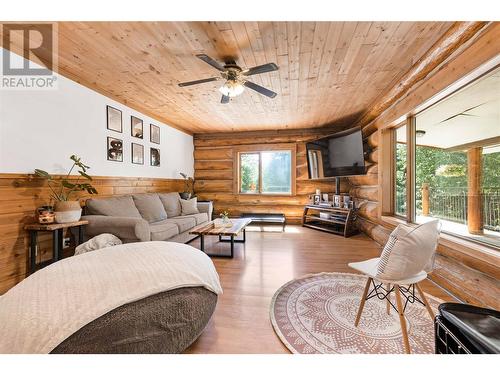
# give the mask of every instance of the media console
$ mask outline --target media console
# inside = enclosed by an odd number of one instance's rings
[[[314,205],[305,205],[302,220],[302,226],[320,230],[348,237],[358,232],[355,223],[357,216],[356,209],[352,209]]]

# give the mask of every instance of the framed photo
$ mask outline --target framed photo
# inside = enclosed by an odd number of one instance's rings
[[[321,194],[314,194],[313,197],[313,204],[315,205],[319,205],[321,202]]]
[[[107,106],[107,129],[121,133],[122,133],[122,112],[119,110],[115,108],[108,105]]]
[[[156,126],[157,125],[150,124],[150,141],[153,143],[160,144],[160,127]]]
[[[140,119],[134,116],[131,116],[131,136],[134,137],[138,138],[143,139],[143,120]]]
[[[159,167],[160,165],[160,150],[156,148],[150,148],[150,165]]]
[[[119,139],[111,137],[107,137],[107,160],[114,161],[122,162],[123,160],[123,141]]]
[[[132,163],[135,164],[139,164],[143,165],[144,163],[144,146],[140,144],[134,143],[132,143]]]

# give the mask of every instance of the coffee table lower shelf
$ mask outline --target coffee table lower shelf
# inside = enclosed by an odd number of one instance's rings
[[[233,258],[234,256],[234,243],[246,243],[246,226],[251,223],[251,219],[231,219],[233,226],[228,228],[220,227],[216,227],[213,221],[194,228],[190,231],[190,234],[198,235],[200,239],[200,250],[204,252],[210,257]],[[219,238],[219,242],[230,242],[230,254],[213,254],[205,252],[205,244],[204,237],[207,235],[217,235]],[[242,232],[242,239],[235,238]]]

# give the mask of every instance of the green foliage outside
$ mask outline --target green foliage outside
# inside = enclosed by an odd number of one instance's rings
[[[282,152],[262,153],[263,161],[262,181],[263,187],[263,192],[270,193],[289,193],[291,189],[290,185],[291,167],[291,153],[286,151],[280,151]]]
[[[241,154],[240,168],[241,180],[241,192],[258,192],[259,168],[259,158],[258,154]]]
[[[431,198],[437,194],[448,195],[455,195],[460,194],[464,196],[467,194],[467,153],[462,151],[452,152],[432,147],[417,146],[416,151],[416,206],[417,212],[421,212],[422,206],[422,184],[428,182]],[[498,194],[500,191],[500,152],[483,154],[483,192],[485,195],[492,194]],[[406,144],[398,144],[396,148],[396,213],[405,214],[406,206],[405,198],[406,190]],[[496,211],[500,211],[500,207],[494,202],[492,209]],[[435,216],[439,217],[439,212],[433,212]]]
[[[291,170],[291,153],[287,151],[278,151],[274,152],[261,152],[260,157],[262,157],[262,193],[289,193],[291,190],[290,182]],[[257,193],[259,192],[259,154],[247,153],[249,154],[241,154],[240,165],[241,192],[250,193]]]

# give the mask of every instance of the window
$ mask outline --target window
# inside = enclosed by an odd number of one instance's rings
[[[422,223],[435,218],[441,219],[442,231],[500,248],[500,69],[498,69],[416,115],[414,119],[415,128],[413,132],[414,156],[410,172],[414,178],[413,222]],[[410,184],[404,172],[406,163],[403,147],[406,143],[399,143],[405,136],[399,134],[400,128],[395,130],[396,134],[395,167],[395,214],[405,214],[408,206],[405,197],[402,203],[399,196],[404,196]]]
[[[395,150],[394,149],[395,157],[395,164],[394,162],[395,170],[395,214],[401,216],[405,217],[407,213],[406,200],[406,196],[407,192],[406,188],[407,174],[407,154],[406,131],[406,126],[404,125],[395,130],[396,135]]]
[[[293,193],[293,175],[292,158],[293,160],[292,150],[276,150],[272,151],[251,151],[239,153],[239,193],[244,194],[266,194],[289,195]]]

